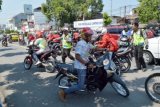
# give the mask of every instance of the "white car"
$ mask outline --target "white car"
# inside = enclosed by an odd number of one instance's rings
[[[156,59],[160,59],[160,29],[157,35],[158,36],[155,36],[151,38],[148,39],[148,43],[149,47],[147,50],[145,48],[143,55],[144,59],[147,64],[149,64],[153,63]]]

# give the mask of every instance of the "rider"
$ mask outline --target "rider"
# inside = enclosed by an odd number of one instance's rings
[[[34,45],[35,45],[40,49],[33,54],[33,55],[36,61],[37,61],[35,65],[39,65],[41,62],[37,56],[45,52],[47,47],[47,42],[43,37],[43,33],[39,31],[37,32],[36,33],[36,40],[34,41]]]
[[[92,67],[93,67],[93,64],[90,64],[89,61],[89,54],[90,50],[96,48],[90,43],[91,39],[92,35],[93,35],[93,31],[89,28],[83,28],[81,32],[81,38],[82,38],[77,44],[75,48],[75,58],[74,67],[78,74],[78,84],[74,85],[69,88],[64,90],[60,90],[59,92],[59,96],[62,101],[65,101],[66,95],[79,90],[83,89],[84,87],[87,69],[87,66]],[[100,51],[105,50],[103,49],[99,49]]]
[[[113,61],[112,60],[112,56],[114,51],[115,53],[118,49],[119,48],[117,40],[115,40],[115,39],[111,37],[109,33],[107,33],[107,29],[105,30],[103,30],[102,33],[103,37],[102,35],[102,40],[97,42],[97,46],[100,48],[105,48],[110,52],[107,52],[103,59],[105,59],[106,56],[110,55],[109,56],[109,63],[110,61],[109,67],[111,70],[115,70],[116,67]],[[104,68],[107,69],[109,68]]]
[[[5,41],[7,44],[7,36],[8,35],[4,34],[2,40],[2,46]]]
[[[49,43],[50,41],[51,43],[51,41],[55,43],[60,43],[60,40],[55,40],[58,38],[60,38],[60,36],[57,31],[52,32],[54,31],[50,31],[50,32],[47,38]]]

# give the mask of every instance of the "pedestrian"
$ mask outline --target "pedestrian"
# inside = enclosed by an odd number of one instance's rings
[[[70,53],[72,46],[72,38],[70,34],[69,33],[68,28],[64,28],[63,30],[62,41],[62,60],[64,64],[65,62],[65,60],[67,56],[72,60],[74,60],[74,58]]]
[[[144,46],[147,50],[148,48],[148,41],[147,36],[145,30],[139,29],[139,25],[136,21],[133,25],[133,32],[132,41],[134,49],[134,54],[136,63],[137,69],[138,70],[146,71],[147,70],[145,60],[144,62],[143,53]]]

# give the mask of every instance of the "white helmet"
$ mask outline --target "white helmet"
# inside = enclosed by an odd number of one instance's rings
[[[64,26],[63,31],[68,31],[69,30],[66,26],[65,28]]]
[[[101,34],[103,34],[107,33],[107,28],[103,28],[101,32]]]

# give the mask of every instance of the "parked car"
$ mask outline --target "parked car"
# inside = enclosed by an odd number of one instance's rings
[[[143,56],[146,63],[149,64],[154,63],[154,61],[157,61],[155,60],[160,59],[160,29],[159,32],[158,32],[155,34],[150,32],[152,31],[149,31],[150,33],[147,33],[148,39],[149,48],[147,49],[148,50],[144,49],[144,53]]]
[[[12,36],[12,41],[18,41],[19,38],[19,34],[15,33],[11,33],[10,35]]]
[[[107,26],[107,32],[112,36],[113,36],[114,39],[118,40],[122,32],[126,27],[125,25],[109,25],[111,26]]]

